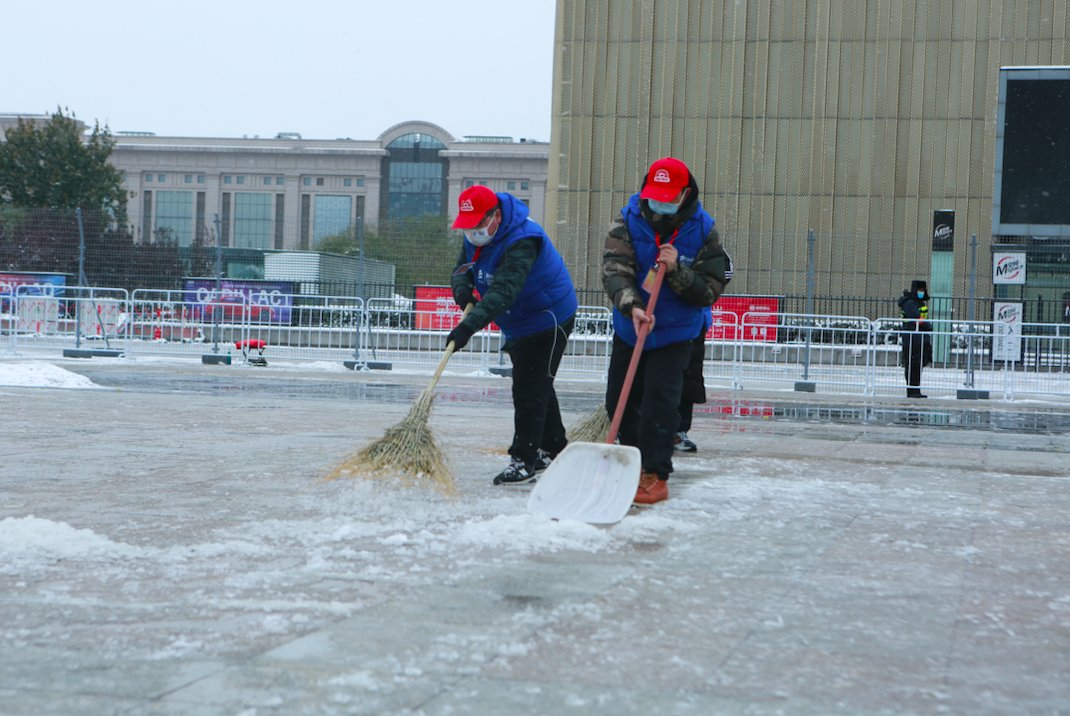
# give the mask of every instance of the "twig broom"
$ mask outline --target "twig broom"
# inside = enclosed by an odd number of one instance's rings
[[[429,384],[419,396],[403,420],[388,429],[383,436],[347,458],[327,474],[324,479],[331,480],[343,477],[384,477],[390,474],[399,474],[407,484],[429,483],[445,494],[455,494],[456,484],[443,453],[429,428],[428,422],[435,395],[434,389],[449,359],[456,350],[452,341],[447,344],[445,352]],[[461,318],[472,308],[470,303]]]
[[[569,443],[576,442],[602,442],[610,429],[611,420],[602,402],[597,408],[571,426],[566,432],[566,438]]]

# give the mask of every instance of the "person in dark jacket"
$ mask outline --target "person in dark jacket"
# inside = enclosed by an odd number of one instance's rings
[[[712,304],[721,295],[732,274],[731,260],[721,245],[714,220],[700,205],[698,185],[687,166],[677,158],[667,157],[655,161],[645,174],[640,191],[632,196],[612,226],[606,239],[601,280],[613,307],[614,334],[606,392],[607,414],[614,415],[641,325],[650,326],[618,434],[621,443],[638,447],[641,453],[641,477],[634,503],[652,504],[669,498],[667,482],[671,470],[684,374],[692,354],[694,341]],[[652,316],[646,309],[653,272],[658,263],[666,275]]]
[[[448,337],[458,351],[468,343],[473,334],[495,321],[506,339],[503,347],[512,361],[512,396],[514,408],[514,436],[509,450],[510,462],[494,480],[494,484],[518,484],[532,481],[568,443],[553,382],[571,332],[578,304],[573,282],[561,256],[541,226],[529,218],[527,205],[508,193],[496,193],[482,184],[465,189],[459,197],[459,212],[452,228],[464,230],[465,239],[450,281],[454,299],[459,307],[475,305]]]
[[[699,335],[693,340],[689,361],[685,369],[679,408],[680,422],[674,437],[674,449],[680,452],[696,452],[698,447],[688,435],[693,421],[694,404],[706,403],[706,393],[704,379],[704,364],[706,348],[706,336],[712,323],[712,314],[708,309]]]
[[[922,367],[931,363],[932,348],[931,343],[931,325],[928,320],[928,295],[926,282],[921,280],[913,280],[910,289],[904,291],[898,302],[902,319],[901,352],[907,389],[907,398],[927,398],[920,391]]]

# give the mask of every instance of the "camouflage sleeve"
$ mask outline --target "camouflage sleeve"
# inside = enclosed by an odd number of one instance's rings
[[[606,239],[601,272],[603,286],[613,306],[626,316],[630,316],[633,307],[646,305],[638,289],[636,256],[630,235],[622,217],[613,222]]]
[[[461,322],[476,333],[493,321],[496,317],[510,308],[516,301],[538,256],[541,247],[539,238],[531,237],[520,240],[505,250],[499,263],[494,269],[494,276],[485,295],[474,306],[471,312]]]
[[[713,304],[722,294],[732,275],[731,259],[721,244],[718,232],[714,227],[710,232],[691,266],[680,264],[676,271],[666,276],[666,284],[685,301],[696,306],[708,306]]]

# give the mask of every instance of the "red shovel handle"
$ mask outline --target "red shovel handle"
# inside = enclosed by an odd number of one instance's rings
[[[651,323],[645,323],[640,326],[627,371],[605,443],[611,444],[615,442],[622,420],[627,401],[630,394],[645,341],[652,325]],[[655,307],[664,277],[664,268],[661,263],[656,263],[654,284],[650,292],[646,308],[647,314],[653,317]]]

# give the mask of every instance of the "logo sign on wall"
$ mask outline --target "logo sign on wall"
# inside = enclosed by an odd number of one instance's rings
[[[1014,253],[993,253],[993,284],[1024,284],[1026,280],[1026,255],[1023,251]]]
[[[943,209],[933,211],[933,251],[953,251],[954,247],[955,217],[955,211]]]
[[[1015,302],[996,302],[993,306],[993,320],[995,324],[1005,324],[993,326],[993,345],[992,356],[994,360],[1000,360],[1016,362],[1021,360],[1021,344],[1023,309],[1023,304]]]

